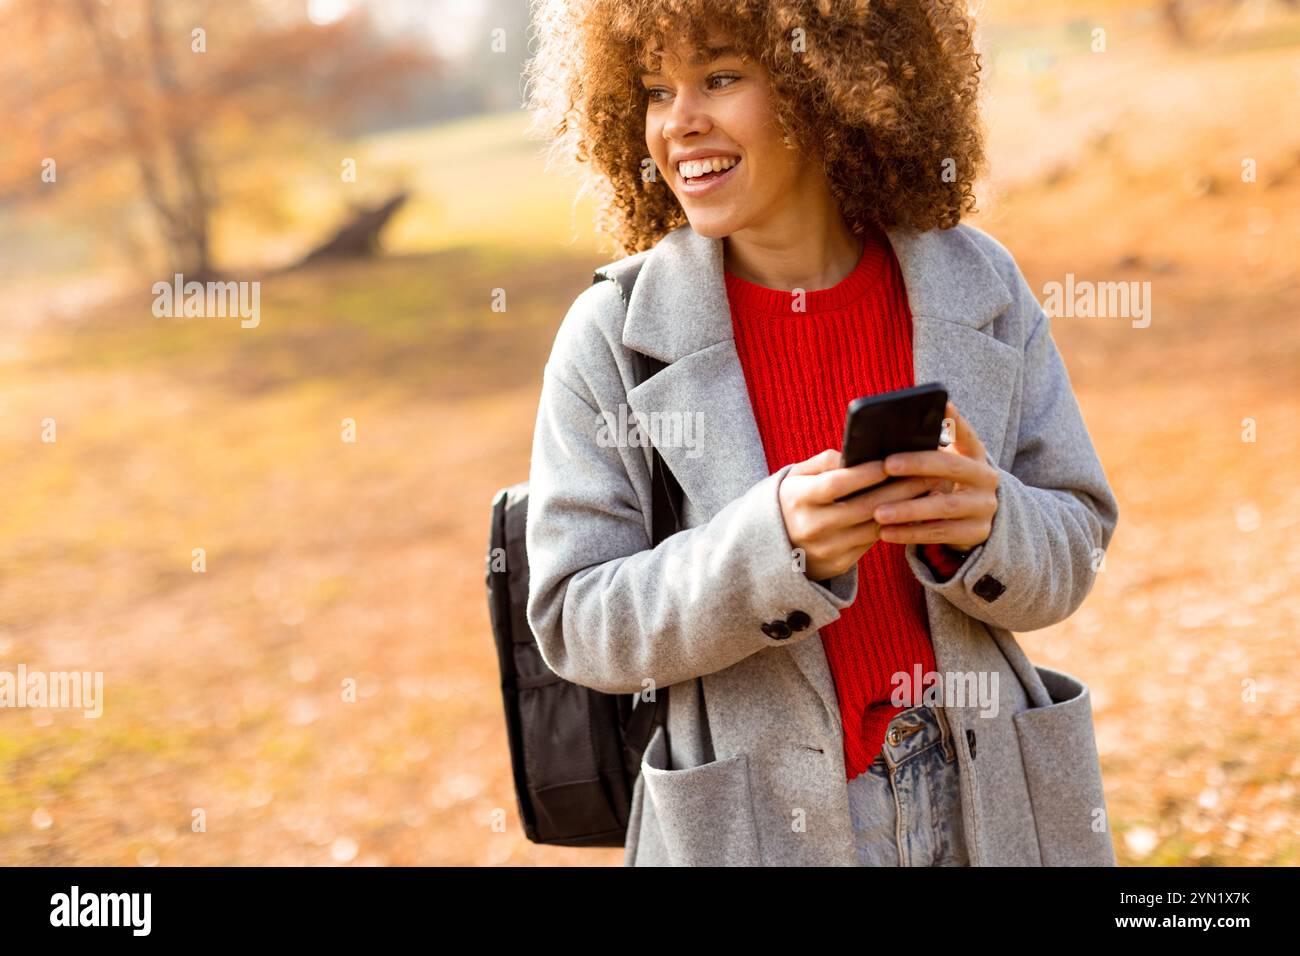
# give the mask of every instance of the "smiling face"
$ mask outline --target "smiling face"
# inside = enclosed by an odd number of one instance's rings
[[[672,46],[662,52],[657,71],[644,73],[641,78],[648,95],[645,126],[646,146],[662,178],[672,190],[696,233],[718,239],[746,229],[776,226],[778,219],[796,223],[799,198],[809,195],[809,173],[825,176],[800,150],[786,148],[772,108],[772,93],[768,71],[758,62],[743,60],[720,35],[709,39],[710,51],[700,60],[682,46]]]

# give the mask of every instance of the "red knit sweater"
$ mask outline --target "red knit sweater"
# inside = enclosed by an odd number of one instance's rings
[[[900,270],[886,235],[869,229],[862,258],[851,274],[831,288],[803,292],[802,311],[792,292],[765,288],[725,271],[734,335],[770,472],[841,444],[846,407],[854,398],[913,386],[912,319]],[[889,703],[896,671],[912,675],[917,663],[925,673],[936,669],[923,588],[906,562],[903,544],[879,541],[858,560],[859,588],[856,600],[820,632],[835,684],[842,718],[846,772],[850,780],[865,771],[880,750],[890,721],[904,709]],[[927,546],[923,553],[939,581],[946,579],[960,562],[937,546]]]

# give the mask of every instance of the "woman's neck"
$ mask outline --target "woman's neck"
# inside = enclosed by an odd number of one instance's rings
[[[825,228],[812,230],[805,227],[784,230],[779,234],[752,229],[741,230],[723,239],[725,269],[733,275],[766,288],[785,291],[800,289],[807,291],[832,288],[848,276],[859,263],[864,249],[864,237],[852,233],[840,217],[836,215],[827,220]]]

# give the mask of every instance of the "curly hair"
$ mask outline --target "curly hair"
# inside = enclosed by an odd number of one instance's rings
[[[661,177],[644,177],[647,92],[639,81],[639,68],[657,69],[653,50],[679,38],[696,52],[705,51],[710,28],[720,27],[744,59],[760,62],[770,73],[777,120],[786,142],[821,160],[842,216],[855,234],[871,223],[878,227],[951,228],[976,207],[972,185],[986,164],[978,102],[978,76],[981,64],[965,2],[938,0],[533,0],[535,52],[525,67],[526,106],[532,113],[529,135],[549,141],[548,166],[572,164],[582,176],[582,193],[597,199],[597,229],[629,254],[647,249],[687,219],[676,197]]]

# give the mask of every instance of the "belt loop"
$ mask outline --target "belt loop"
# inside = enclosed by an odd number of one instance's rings
[[[955,754],[951,730],[946,713],[946,708],[941,706],[937,706],[933,708],[939,724],[941,733],[941,743],[946,757],[951,758]]]

